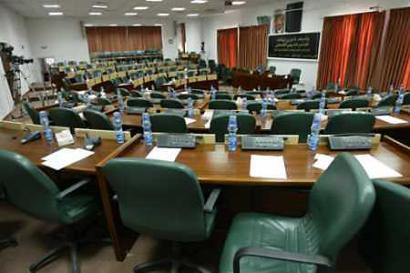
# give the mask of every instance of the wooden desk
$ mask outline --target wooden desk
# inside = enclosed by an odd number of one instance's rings
[[[259,85],[263,90],[269,87],[269,88],[273,90],[278,89],[283,89],[292,86],[292,81],[289,76],[286,80],[285,76],[273,75],[270,77],[265,74],[263,75],[246,73],[237,71],[233,72],[232,85],[236,88],[241,87],[242,89],[249,90],[257,89]]]

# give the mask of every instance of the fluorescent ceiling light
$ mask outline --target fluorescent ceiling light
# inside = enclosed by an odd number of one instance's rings
[[[49,12],[48,15],[51,16],[63,16],[64,15],[63,12]]]
[[[187,17],[197,17],[200,15],[197,13],[190,13],[192,14],[187,14]]]
[[[85,27],[91,27],[95,25],[92,24],[84,24]]]
[[[146,10],[150,8],[146,6],[145,6],[136,6],[132,9],[137,10]]]
[[[236,6],[246,4],[246,1],[232,1],[232,5]]]
[[[49,9],[59,8],[62,7],[58,4],[44,4],[43,7]]]
[[[96,5],[92,5],[93,8],[106,9],[109,7],[106,5],[102,5],[98,4]]]
[[[102,12],[89,12],[89,15],[92,16],[101,16],[102,14]]]
[[[158,13],[157,16],[164,17],[169,16],[169,13]]]
[[[139,14],[136,12],[127,12],[123,15],[128,16],[135,16]]]
[[[162,24],[157,24],[159,23],[155,24],[155,26],[162,26]]]
[[[144,0],[147,2],[161,2],[164,0]]]
[[[175,7],[170,10],[175,11],[184,11],[187,9],[183,7]]]
[[[133,24],[133,26],[142,26],[142,24]]]
[[[191,3],[194,4],[203,4],[209,2],[206,0],[192,0]]]
[[[109,24],[109,26],[113,27],[118,26],[118,24]]]

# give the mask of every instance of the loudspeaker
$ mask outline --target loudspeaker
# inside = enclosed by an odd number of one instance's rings
[[[302,2],[298,2],[296,3],[292,3],[287,5],[286,12],[286,32],[300,32],[301,30],[303,7],[304,3]]]

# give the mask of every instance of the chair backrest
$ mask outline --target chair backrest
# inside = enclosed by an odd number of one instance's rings
[[[300,82],[301,74],[302,73],[301,69],[291,69],[290,74],[290,75],[292,79],[294,84],[298,84]]]
[[[164,99],[160,101],[160,105],[162,108],[179,109],[184,109],[184,106],[182,102],[176,99]]]
[[[398,97],[397,95],[391,95],[384,97],[377,105],[377,107],[394,106]]]
[[[241,95],[236,95],[234,96],[234,100],[237,100],[237,98],[245,98],[250,101],[255,100],[255,96],[250,94],[243,94]]]
[[[369,100],[367,99],[349,99],[342,101],[339,106],[339,108],[343,109],[349,108],[355,110],[358,108],[364,108],[369,107]]]
[[[232,100],[232,96],[226,93],[217,92],[215,96],[215,99],[220,100]]]
[[[27,112],[31,119],[34,124],[40,124],[40,121],[39,112],[32,107],[30,103],[26,102],[23,102],[23,106],[26,112]]]
[[[153,103],[151,101],[144,99],[136,98],[132,98],[127,100],[127,106],[130,107],[150,108],[153,107]]]
[[[151,98],[160,99],[165,99],[166,97],[166,95],[165,95],[160,92],[151,92],[150,96]]]
[[[376,200],[374,208],[370,216],[361,233],[360,242],[360,253],[364,256],[365,260],[374,272],[382,273],[407,272],[410,268],[410,260],[408,256],[410,252],[410,217],[410,190],[403,186],[388,181],[378,180],[373,181],[376,192]]]
[[[197,100],[199,99],[198,95],[194,94],[180,94],[176,97],[179,99],[184,100],[188,100],[186,99],[191,98],[193,100]]]
[[[230,100],[212,100],[211,102],[210,100],[208,107],[209,109],[224,110],[237,110],[237,106],[235,102]]]
[[[335,159],[325,172],[321,176],[315,184],[310,194],[308,212],[305,218],[305,229],[312,240],[319,241],[318,252],[334,261],[339,251],[360,229],[366,221],[373,207],[375,198],[375,191],[372,183],[361,165],[351,154],[341,153]]]
[[[121,158],[111,160],[102,168],[103,172],[115,193],[117,194],[121,219],[125,226],[140,233],[150,235],[159,239],[185,242],[205,239],[206,235],[205,215],[203,210],[204,200],[202,192],[196,177],[192,170],[181,164],[170,162],[132,158],[132,159]]]
[[[117,88],[118,91],[119,89],[120,94],[125,97],[131,96],[130,95],[130,93],[127,89],[123,88]]]
[[[313,113],[300,112],[294,113],[288,113],[284,112],[286,113],[281,113],[276,116],[273,121],[271,129],[271,134],[284,135],[299,135],[299,142],[304,143],[307,141],[307,137],[310,133],[314,115]]]
[[[403,105],[410,105],[410,92],[408,92],[404,95],[403,100]]]
[[[87,121],[90,129],[103,130],[114,130],[113,124],[112,123],[105,113],[102,113],[98,111],[91,110],[87,110],[83,112],[83,114]]]
[[[54,182],[28,159],[18,154],[3,150],[0,153],[0,170],[1,174],[0,179],[0,187],[2,187],[6,196],[6,200],[23,211],[37,218],[48,221],[54,222],[58,222],[59,217],[57,201],[56,197],[59,192],[59,190]]]
[[[260,113],[260,112],[262,108],[262,102],[251,101],[247,103],[247,109],[249,112],[253,112]],[[271,104],[267,104],[267,110],[275,110],[277,109],[275,105]]]
[[[280,99],[286,100],[297,99],[301,99],[302,97],[302,95],[298,93],[289,93],[291,94],[286,94],[280,97]]]
[[[131,97],[138,98],[144,97],[143,96],[140,91],[137,91],[135,90],[130,93],[131,95]]]
[[[161,113],[157,114],[154,114],[150,116],[152,127],[152,132],[169,133],[186,133],[188,132],[186,124],[185,119],[179,115],[175,114],[165,113]]]
[[[271,74],[275,74],[276,72],[276,66],[271,66],[269,67],[269,71]]]
[[[305,101],[297,105],[297,109],[304,110],[308,112],[312,109],[319,109],[320,105],[320,100],[308,100],[310,101]]]
[[[360,112],[355,112],[351,113],[341,113],[336,115],[329,119],[328,123],[324,131],[324,134],[340,134],[359,133],[357,134],[366,133],[371,133],[373,129],[375,123],[375,119],[374,115],[370,113]]]
[[[69,127],[73,133],[75,128],[85,128],[86,126],[84,122],[78,114],[74,111],[70,109],[62,108],[54,108],[49,110],[49,116],[56,126],[67,127]]]
[[[348,96],[359,96],[360,94],[360,93],[359,89],[349,89],[346,93],[345,95]]]
[[[111,100],[107,99],[109,98],[104,98],[101,97],[97,98],[97,99],[95,104],[98,105],[107,106],[105,105],[110,105],[112,104]]]
[[[216,142],[225,142],[225,135],[228,134],[228,130],[229,114],[221,114],[214,117],[211,121],[210,128],[210,132],[216,136]],[[240,113],[236,114],[237,118],[238,128],[237,134],[254,134],[256,127],[256,122],[255,118],[251,115],[246,113]]]

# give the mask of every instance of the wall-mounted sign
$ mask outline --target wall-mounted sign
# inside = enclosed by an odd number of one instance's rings
[[[319,46],[320,40],[320,32],[316,33],[300,33],[296,34],[274,35],[269,36],[269,49],[268,56],[271,58],[280,58],[303,59],[309,59],[311,60],[318,59]]]

